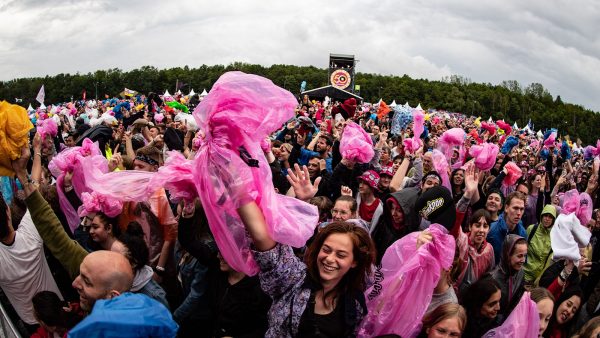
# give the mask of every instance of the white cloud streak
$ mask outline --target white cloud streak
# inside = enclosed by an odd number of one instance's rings
[[[600,3],[593,1],[462,1],[455,0],[419,1],[323,1],[309,0],[301,2],[274,1],[179,1],[175,3],[155,0],[141,1],[0,0],[0,80],[50,74],[84,72],[118,67],[127,70],[150,64],[160,68],[188,65],[192,67],[240,61],[265,65],[286,64],[326,66],[329,52],[353,54],[360,60],[358,71],[400,75],[437,80],[452,74],[462,75],[475,81],[497,84],[504,80],[517,80],[524,86],[534,82],[542,83],[553,95],[561,95],[564,101],[581,104],[596,111],[600,109],[600,41],[597,36],[600,26]]]

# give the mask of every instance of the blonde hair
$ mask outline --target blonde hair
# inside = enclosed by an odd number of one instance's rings
[[[456,317],[459,321],[459,327],[462,334],[466,326],[467,320],[467,315],[465,309],[461,305],[454,303],[446,303],[437,307],[432,311],[425,315],[422,320],[423,326],[423,332],[431,328],[438,323],[446,319]]]

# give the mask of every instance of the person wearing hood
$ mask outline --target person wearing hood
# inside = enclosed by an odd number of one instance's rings
[[[525,283],[529,285],[533,284],[541,275],[544,270],[549,264],[552,253],[550,234],[553,225],[557,215],[556,208],[549,204],[544,207],[540,216],[541,221],[537,224],[530,225],[527,229],[527,237],[528,247],[527,260],[524,271],[525,273]]]
[[[416,225],[410,226],[407,220],[411,218],[415,212],[414,207],[415,201],[410,202],[409,195],[397,192],[389,195],[384,203],[382,216],[376,224],[374,222],[371,231],[371,235],[376,247],[376,264],[380,264],[382,258],[387,248],[393,243],[399,239],[410,233],[418,230]]]
[[[523,266],[525,262],[527,254],[527,241],[521,236],[509,234],[503,244],[501,259],[499,264],[492,273],[492,276],[500,286],[501,292],[501,298],[500,305],[502,313],[499,315],[498,320],[500,324],[518,303],[524,291],[524,273]]]

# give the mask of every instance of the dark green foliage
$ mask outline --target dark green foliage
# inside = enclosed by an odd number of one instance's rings
[[[511,124],[515,122],[521,127],[531,119],[537,130],[553,127],[558,129],[560,134],[580,138],[586,143],[593,143],[599,137],[600,115],[582,106],[563,102],[559,95],[555,98],[540,84],[534,83],[524,88],[515,80],[505,81],[498,85],[471,82],[468,78],[456,75],[437,81],[411,78],[407,76],[385,76],[376,74],[356,73],[355,84],[361,87],[360,95],[370,102],[376,102],[381,97],[388,103],[395,99],[398,104],[408,102],[412,107],[420,103],[425,108],[443,109],[481,116],[486,119],[491,116],[495,119],[504,119]],[[105,93],[114,97],[126,87],[144,93],[152,91],[161,93],[166,89],[173,93],[177,82],[188,85],[181,90],[186,93],[193,87],[197,93],[207,89],[226,71],[238,70],[267,77],[278,85],[298,94],[301,81],[307,81],[307,90],[323,86],[328,84],[328,73],[326,69],[285,65],[273,65],[269,67],[236,62],[226,66],[221,65],[209,66],[203,65],[198,68],[180,67],[161,70],[151,66],[146,66],[126,72],[118,69],[101,70],[86,74],[61,74],[39,78],[25,78],[0,82],[0,98],[14,103],[14,98],[22,98],[24,107],[34,102],[40,86],[44,83],[47,103],[69,101],[73,98],[80,99],[83,90],[87,90],[87,98],[104,98]]]

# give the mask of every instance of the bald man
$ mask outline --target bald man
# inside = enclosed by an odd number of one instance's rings
[[[129,291],[132,285],[134,276],[132,268],[126,257],[119,253],[110,251],[97,251],[91,253],[85,257],[80,265],[80,273],[73,282],[72,285],[78,292],[80,296],[80,304],[82,309],[89,312],[93,307],[96,300],[103,299],[111,299],[118,296],[123,293]]]

